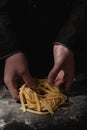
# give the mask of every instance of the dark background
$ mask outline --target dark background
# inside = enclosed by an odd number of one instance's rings
[[[69,14],[68,11],[68,7],[66,11],[65,5],[63,0],[60,1],[60,7],[57,3],[56,8],[51,8],[51,6],[53,3],[51,0],[49,5],[49,1],[45,3],[44,1],[42,0],[42,3],[40,1],[37,3],[38,0],[34,0],[32,1],[28,0],[25,2],[21,0],[21,2],[16,0],[15,1],[9,0],[8,3],[8,13],[10,17],[10,20],[12,24],[12,28],[16,33],[17,41],[20,45],[25,53],[26,56],[28,60],[29,68],[30,72],[33,77],[46,77],[50,71],[53,66],[53,47],[52,43],[53,43],[57,35],[58,31],[63,24],[64,20],[65,22]],[[76,75],[80,74],[80,73],[84,74],[87,73],[87,65],[86,61],[87,57],[87,53],[83,55],[75,56],[75,67]],[[4,59],[0,61],[0,75],[1,79],[3,79],[5,58]],[[53,10],[55,13],[57,10],[58,16],[61,18],[55,20],[56,16],[56,12],[54,16]],[[30,10],[29,8],[29,2],[31,2]],[[61,6],[64,9],[62,10],[61,10]],[[65,12],[66,16],[65,16],[63,12]],[[47,5],[45,7],[44,3],[45,4]],[[38,5],[40,5],[41,3],[41,6]],[[49,6],[49,11],[48,9]],[[47,13],[48,10],[48,15]],[[85,36],[86,38],[86,33]],[[84,39],[83,40],[85,43]],[[51,14],[50,12],[51,10]]]

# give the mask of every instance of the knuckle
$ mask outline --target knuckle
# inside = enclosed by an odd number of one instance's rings
[[[11,77],[10,79],[7,75],[5,78],[4,76],[4,80],[5,84],[10,84],[11,80]]]

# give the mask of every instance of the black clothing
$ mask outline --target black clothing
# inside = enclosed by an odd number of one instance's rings
[[[52,58],[53,60],[52,53],[52,43],[57,44],[58,41],[60,43],[72,50],[76,55],[78,54],[84,55],[86,52],[86,46],[87,38],[86,40],[87,28],[87,5],[86,0],[53,0],[55,1],[47,0],[48,1],[42,0],[1,0],[0,3],[0,59],[5,58],[19,51],[23,51],[25,54],[29,59],[29,66],[32,67],[32,65],[37,67],[32,70],[37,73],[38,69],[43,69],[43,67],[46,68],[47,74],[48,72],[52,66]],[[47,58],[47,62],[49,63],[46,63],[46,57]]]

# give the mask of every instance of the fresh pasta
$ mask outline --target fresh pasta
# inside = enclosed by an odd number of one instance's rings
[[[23,111],[24,112],[28,111],[34,113],[42,115],[47,114],[49,113],[53,115],[55,110],[61,105],[65,103],[67,99],[67,96],[60,92],[60,90],[56,86],[48,84],[47,80],[45,79],[36,79],[35,82],[36,86],[39,91],[39,93],[36,92],[29,88],[29,86],[25,85],[27,84],[22,85],[19,91],[20,100],[21,104],[21,107]]]

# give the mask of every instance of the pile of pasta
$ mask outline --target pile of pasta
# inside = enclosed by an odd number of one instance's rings
[[[59,88],[53,85],[49,85],[46,79],[36,79],[35,82],[37,89],[38,87],[39,93],[36,92],[29,88],[26,84],[22,85],[19,91],[20,100],[21,104],[21,110],[22,108],[23,112],[27,112],[26,111],[42,115],[50,113],[50,114],[54,114],[54,112],[58,107],[59,109],[59,106],[65,103],[67,99],[67,96],[60,92],[60,90],[58,89]]]

